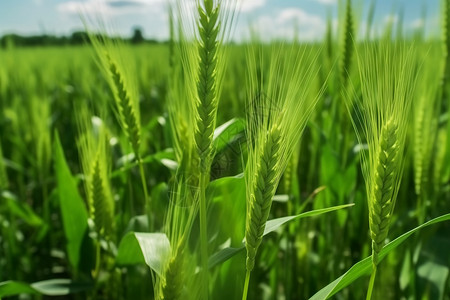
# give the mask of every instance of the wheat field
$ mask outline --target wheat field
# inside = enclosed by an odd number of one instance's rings
[[[167,42],[135,44],[112,36],[105,26],[83,18],[87,33],[84,45],[22,47],[10,42],[0,49],[0,299],[330,299],[450,299],[450,24],[450,0],[442,0],[441,37],[431,36],[419,29],[412,34],[404,34],[401,22],[386,25],[377,36],[357,33],[359,19],[353,1],[340,1],[339,27],[333,31],[331,18],[325,35],[313,43],[292,38],[267,41],[258,28],[251,28],[249,38],[237,43],[232,37],[239,14],[239,0],[198,0],[193,7],[180,0],[167,10],[171,36]]]

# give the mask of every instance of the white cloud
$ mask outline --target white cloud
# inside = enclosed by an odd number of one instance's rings
[[[419,29],[423,28],[425,24],[424,19],[420,18],[418,19],[416,19],[412,21],[409,25],[410,28],[413,29]]]
[[[143,29],[144,35],[148,38],[163,40],[167,39],[168,35],[168,19],[167,0],[72,0],[67,2],[58,4],[56,8],[59,13],[58,18],[62,20],[66,23],[70,22],[77,25],[72,25],[72,28],[82,29],[84,27],[80,19],[80,15],[87,20],[89,27],[94,30],[101,28],[100,30],[106,30],[111,33],[115,34],[126,35],[130,35],[130,29],[135,26],[139,26]]]
[[[242,12],[250,12],[262,7],[266,4],[266,0],[241,0],[239,4],[240,10]]]
[[[394,14],[396,15],[386,15],[383,20],[384,24],[387,25],[393,25],[397,24],[397,23],[399,19],[398,15]]]
[[[315,0],[316,2],[327,5],[333,5],[337,3],[337,0]]]
[[[320,17],[314,14],[310,14],[303,10],[298,8],[287,8],[277,12],[275,15],[266,15],[259,17],[254,25],[263,38],[290,38],[294,37],[296,30],[296,26],[298,29],[299,39],[311,41],[314,40],[319,40],[323,38],[326,30],[326,22]]]
[[[123,0],[125,1],[117,0],[86,0],[84,1],[70,1],[58,4],[57,9],[60,13],[75,14],[85,14],[89,16],[113,16],[129,14],[156,13],[163,13],[166,9],[166,0]]]

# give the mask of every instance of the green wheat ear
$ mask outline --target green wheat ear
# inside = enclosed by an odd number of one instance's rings
[[[151,204],[148,191],[144,165],[140,154],[141,136],[140,113],[138,99],[138,87],[133,63],[127,59],[126,47],[117,40],[113,40],[104,35],[100,36],[94,35],[88,30],[88,34],[97,56],[97,60],[104,75],[113,94],[115,105],[115,112],[122,129],[125,133],[132,148],[139,167],[142,188],[144,196],[145,210],[149,223],[149,227],[153,228],[153,222]]]
[[[196,21],[192,20],[185,10],[187,4],[178,0],[177,5],[179,16],[180,32],[179,36],[182,61],[183,68],[187,70],[188,80],[188,86],[192,77],[195,79],[195,93],[187,92],[183,97],[193,105],[193,121],[195,129],[193,137],[196,154],[188,151],[182,152],[182,159],[192,159],[193,163],[184,161],[181,166],[192,174],[180,175],[185,178],[190,178],[196,183],[195,198],[199,205],[199,221],[201,277],[202,298],[208,299],[208,263],[207,222],[207,209],[206,188],[210,179],[210,171],[213,154],[212,144],[215,127],[221,84],[223,78],[225,61],[224,56],[224,40],[228,38],[235,8],[234,0],[222,1],[208,0],[196,1],[195,9]],[[182,130],[183,123],[170,121],[177,126],[178,133]],[[191,51],[194,45],[197,52]],[[188,126],[193,123],[187,122]],[[196,169],[191,170],[192,166]]]
[[[77,116],[79,131],[78,145],[84,174],[86,178],[85,185],[88,202],[89,213],[94,223],[96,232],[103,238],[111,240],[115,239],[115,224],[114,220],[115,206],[111,191],[109,179],[110,165],[108,148],[108,135],[106,127],[100,118],[92,117],[85,107],[81,107]]]
[[[245,172],[247,208],[245,238],[246,252],[246,276],[244,285],[243,300],[247,297],[250,275],[255,265],[255,259],[263,238],[265,228],[270,212],[273,197],[279,184],[283,172],[286,168],[306,125],[309,118],[324,88],[319,91],[313,83],[318,78],[317,57],[318,53],[309,53],[294,43],[289,47],[272,49],[272,57],[268,60],[269,64],[266,79],[259,70],[264,68],[260,59],[262,54],[250,47],[247,56],[248,68],[250,72],[248,79],[249,93],[247,97],[247,120],[248,158]]]
[[[186,276],[184,268],[185,262],[185,249],[186,245],[185,240],[183,240],[175,246],[175,250],[170,259],[166,267],[164,274],[164,282],[162,287],[162,291],[160,299],[169,300],[176,300],[181,298],[183,292],[183,288],[185,284],[185,276]]]
[[[246,267],[248,271],[252,271],[254,267],[256,253],[261,243],[267,219],[268,219],[273,197],[275,193],[278,183],[280,171],[279,161],[281,154],[280,152],[282,143],[282,138],[279,126],[274,123],[262,148],[262,152],[257,164],[256,169],[254,174],[255,178],[249,204],[250,208],[248,212],[246,228],[246,246],[247,252]]]
[[[140,157],[139,152],[141,136],[140,133],[140,124],[136,108],[136,104],[137,100],[132,100],[130,93],[125,83],[125,79],[117,63],[113,60],[109,54],[105,54],[106,58],[108,62],[108,66],[114,85],[116,103],[117,105],[122,125],[129,140],[135,154],[138,159]]]
[[[113,94],[115,105],[115,110],[118,116],[118,120],[126,135],[137,159],[140,159],[140,153],[139,151],[141,139],[141,134],[140,115],[138,99],[138,91],[134,67],[131,61],[126,60],[126,47],[117,40],[113,40],[106,36],[98,36],[87,30],[91,42],[96,53],[97,59],[104,76],[108,83],[109,87]]]
[[[189,196],[185,196],[191,192],[190,187],[182,183],[179,183],[173,187],[171,194],[169,207],[164,224],[164,229],[172,246],[172,250],[169,259],[165,264],[163,275],[157,278],[155,293],[155,299],[171,299],[195,299],[195,294],[194,290],[198,288],[198,283],[192,280],[193,275],[197,266],[195,260],[189,250],[188,243],[192,225],[197,213],[197,205],[193,204]],[[190,292],[187,296],[186,290]]]
[[[368,43],[357,52],[360,77],[362,98],[353,100],[353,94],[346,98],[347,106],[350,111],[359,142],[368,144],[368,153],[362,152],[362,167],[365,180],[369,211],[369,223],[372,246],[372,254],[373,270],[366,299],[371,299],[377,267],[379,261],[378,256],[383,247],[388,234],[390,223],[396,200],[402,176],[405,159],[404,151],[414,95],[414,91],[417,73],[414,48],[408,48],[400,43],[393,42],[387,39],[376,45]]]
[[[175,156],[179,166],[174,179],[177,184],[184,184],[191,187],[190,200],[193,203],[199,183],[199,157],[194,136],[195,136],[196,128],[190,124],[196,124],[196,101],[191,101],[196,99],[197,80],[193,70],[197,70],[197,51],[194,51],[194,47],[185,41],[186,37],[183,31],[183,27],[179,24],[178,32],[175,31],[175,20],[182,18],[179,16],[174,16],[174,11],[179,14],[180,12],[171,8],[169,11],[170,42],[169,47],[170,54],[169,61],[170,66],[168,80],[167,106],[172,140]]]
[[[341,58],[339,66],[340,73],[341,79],[344,84],[347,82],[349,75],[351,66],[351,62],[353,49],[353,44],[352,39],[354,32],[354,26],[351,0],[347,0],[345,13],[344,26],[344,30],[342,36],[341,49],[340,54]]]
[[[94,222],[97,232],[108,239],[113,239],[115,227],[114,224],[114,201],[111,194],[111,190],[107,173],[107,163],[104,151],[100,148],[103,146],[99,143],[98,149],[91,167],[91,172],[89,178],[90,185],[89,194],[89,204],[91,216]]]
[[[217,92],[217,69],[218,63],[217,59],[218,43],[218,36],[220,27],[219,18],[219,6],[213,7],[213,0],[204,0],[204,7],[198,5],[200,44],[198,50],[198,54],[200,58],[197,88],[198,95],[196,125],[195,139],[200,159],[200,167],[203,172],[208,172],[212,151],[212,142],[215,126],[218,103]]]
[[[399,148],[397,134],[398,126],[391,117],[382,128],[379,145],[378,158],[376,162],[374,183],[375,183],[370,200],[370,206],[369,221],[372,243],[372,261],[374,266],[378,265],[378,255],[384,245],[384,242],[387,236],[394,203],[393,198],[394,193],[396,172],[398,172],[397,157]]]

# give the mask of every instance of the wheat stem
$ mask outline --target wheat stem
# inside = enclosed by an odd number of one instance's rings
[[[251,274],[251,271],[247,269],[246,274],[245,280],[243,293],[242,300],[246,300],[247,298],[249,283],[250,278]]]
[[[200,195],[199,204],[200,232],[201,264],[203,277],[203,288],[202,286],[203,299],[208,299],[208,259],[207,236],[207,214],[206,195],[206,191],[207,179],[208,173],[202,172],[200,176],[200,189],[199,191]]]
[[[369,285],[366,297],[366,300],[371,300],[373,289],[375,281],[377,269],[377,266],[375,265],[373,265],[372,273],[370,278]]]
[[[214,6],[213,0],[203,0],[203,8],[199,3],[198,7],[199,19],[199,31],[200,41],[198,52],[200,58],[197,88],[197,94],[198,98],[195,139],[200,160],[200,174],[199,193],[200,233],[201,260],[203,284],[202,291],[203,299],[208,299],[208,260],[207,237],[206,211],[207,207],[205,193],[209,178],[212,150],[212,141],[215,127],[218,101],[216,93],[217,67],[218,35],[219,31],[219,5]]]
[[[143,162],[143,160],[139,157],[138,156],[138,161],[142,186],[143,188],[145,204],[144,205],[146,211],[145,212],[148,218],[149,229],[152,230],[153,228],[153,219],[151,216],[152,212],[151,211],[151,205],[149,197],[145,178],[146,178],[145,173]]]

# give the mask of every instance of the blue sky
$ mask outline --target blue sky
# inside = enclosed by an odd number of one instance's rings
[[[100,14],[117,33],[130,36],[133,26],[141,26],[146,37],[162,40],[166,39],[168,35],[167,0],[0,0],[0,36],[6,33],[31,34],[39,34],[43,33],[61,35],[66,35],[83,28],[80,18],[79,13],[96,16]],[[300,38],[304,40],[314,40],[321,39],[325,33],[327,14],[332,16],[334,26],[338,25],[338,0],[239,0],[241,4],[241,10],[236,28],[235,36],[238,40],[247,33],[248,24],[251,23],[267,36],[292,36],[294,31],[294,24],[298,25]],[[425,25],[426,33],[434,35],[439,34],[440,10],[440,0],[377,0],[374,24],[378,31],[388,22],[396,22],[400,19],[399,12],[403,9],[403,22],[405,30],[413,30]],[[358,16],[359,31],[364,32],[366,16],[371,0],[353,0]],[[424,6],[426,9],[426,20],[422,19]]]

